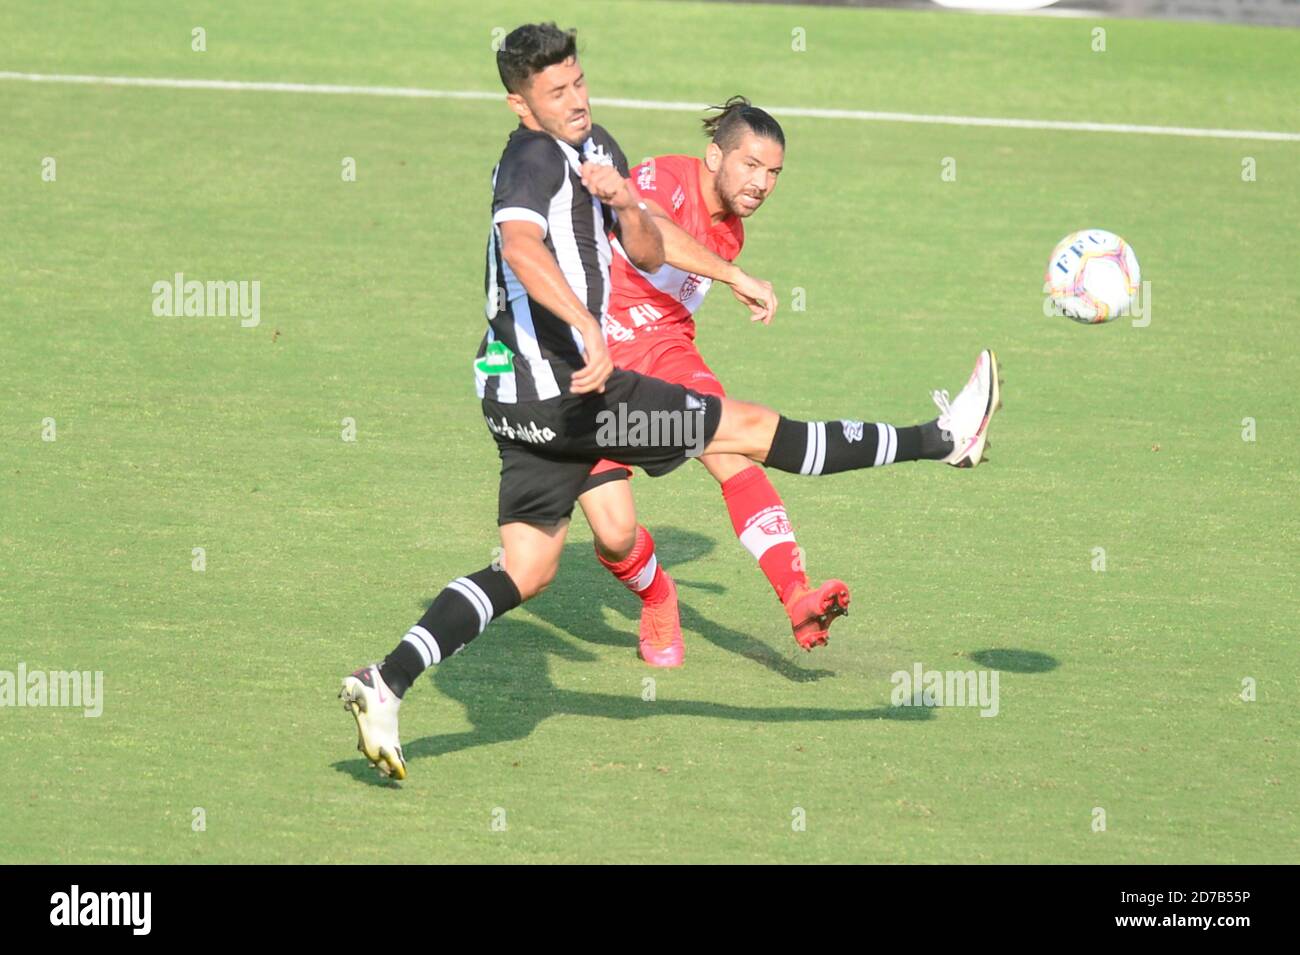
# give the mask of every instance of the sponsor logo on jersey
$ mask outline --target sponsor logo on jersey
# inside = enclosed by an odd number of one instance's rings
[[[634,306],[628,309],[628,315],[635,327],[639,328],[657,321],[663,318],[663,313],[653,305],[646,303]]]
[[[605,340],[610,344],[628,341],[636,337],[634,332],[609,315],[605,315],[602,319],[602,329]]]
[[[589,162],[599,165],[610,166],[614,165],[613,159],[604,148],[604,147],[596,143],[592,139],[588,139],[584,145],[584,159]]]
[[[552,428],[539,428],[533,420],[526,424],[520,423],[510,424],[504,415],[499,423],[488,416],[484,417],[490,431],[514,441],[536,444],[544,444],[554,439],[556,435]]]
[[[493,341],[487,345],[484,356],[476,361],[476,366],[479,371],[488,375],[509,373],[514,371],[513,353],[505,343],[500,341]]]
[[[678,212],[685,201],[686,195],[683,188],[679,185],[672,195],[672,203],[673,211]]]

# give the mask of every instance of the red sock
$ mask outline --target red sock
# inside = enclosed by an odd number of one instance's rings
[[[638,524],[634,546],[628,556],[618,562],[610,562],[597,552],[598,560],[631,591],[647,603],[655,604],[670,594],[667,575],[659,565],[654,550],[654,541],[647,529]]]
[[[744,546],[753,554],[778,596],[782,599],[794,583],[807,584],[800,553],[782,500],[761,467],[752,466],[726,480],[721,486],[736,534]]]

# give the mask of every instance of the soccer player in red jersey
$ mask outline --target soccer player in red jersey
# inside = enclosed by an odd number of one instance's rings
[[[615,241],[609,307],[602,326],[614,365],[685,386],[704,394],[724,396],[723,387],[696,348],[694,315],[714,281],[724,282],[751,311],[753,321],[770,322],[777,306],[771,284],[751,277],[733,263],[744,245],[744,220],[757,211],[775,188],[784,162],[784,135],[777,121],[742,97],[734,97],[703,123],[711,139],[702,159],[674,154],[650,159],[630,171],[630,182],[664,233],[667,264],[650,274],[636,268]],[[755,558],[789,615],[796,641],[807,650],[825,643],[830,622],[848,609],[848,587],[836,579],[811,587],[784,503],[763,469],[741,454],[709,454],[699,460],[719,483],[737,537]],[[642,659],[655,666],[680,666],[684,654],[674,582],[655,558],[653,538],[637,520],[627,466],[605,460],[595,466],[579,500],[593,530],[598,560],[643,601],[639,640]]]
[[[956,397],[934,390],[939,417],[908,427],[854,419],[799,421],[765,407],[614,367],[601,319],[609,313],[614,239],[645,275],[659,276],[665,261],[696,276],[728,278],[760,319],[771,318],[772,296],[752,293],[721,256],[707,250],[636,195],[625,156],[610,132],[592,122],[585,74],[578,61],[575,34],[547,23],[524,25],[509,33],[496,56],[509,108],[519,119],[492,174],[492,225],[485,254],[485,332],[473,363],[479,405],[502,462],[498,490],[499,559],[476,572],[451,580],[387,656],[344,677],[338,695],[356,722],[358,747],[383,776],[403,780],[408,772],[400,741],[399,712],[402,699],[423,673],[461,651],[497,619],[544,591],[557,573],[574,504],[603,456],[641,467],[652,477],[669,473],[692,456],[735,454],[787,473],[822,476],[924,459],[970,469],[984,460],[991,420],[1001,403],[1000,369],[992,350],[981,350],[971,376]],[[727,115],[718,122],[706,161],[716,198],[724,197],[732,213],[753,211],[770,192],[780,160],[729,147]],[[642,426],[608,428],[612,419],[680,422],[646,442]],[[761,114],[739,105],[728,113],[754,133]],[[647,561],[636,575],[652,588],[659,573]],[[696,199],[710,205],[703,174],[697,170]],[[683,172],[682,205],[691,200],[690,177]],[[757,138],[779,143],[779,127]],[[658,210],[667,217],[676,188]],[[809,613],[808,624],[824,628],[825,620]],[[637,552],[636,536],[625,553]]]

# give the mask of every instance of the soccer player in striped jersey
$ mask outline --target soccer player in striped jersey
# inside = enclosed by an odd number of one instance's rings
[[[635,267],[615,240],[610,307],[602,322],[614,365],[721,397],[725,390],[696,348],[694,315],[714,281],[724,282],[751,311],[753,320],[769,324],[778,306],[771,284],[754,278],[734,264],[745,242],[744,220],[755,213],[775,189],[784,164],[785,136],[776,119],[737,95],[703,123],[710,140],[703,159],[675,154],[652,158],[631,170],[631,186],[650,209],[665,237],[666,265],[651,273]],[[811,587],[784,503],[762,468],[742,455],[704,455],[699,460],[718,482],[736,535],[758,563],[788,614],[797,643],[807,651],[827,641],[830,622],[849,608],[848,586],[835,578]],[[630,484],[631,470],[616,462],[602,461],[594,468],[578,500],[593,531],[598,560],[642,600],[639,639],[639,656],[654,667],[680,666],[685,656],[674,582],[657,561],[650,531],[638,523]],[[879,464],[891,463],[889,431],[878,437]]]
[[[821,475],[877,466],[883,452],[897,461],[929,459],[973,466],[980,462],[1000,393],[996,359],[989,350],[981,353],[969,382],[936,421],[900,429],[855,421],[796,422],[766,408],[613,367],[599,320],[608,310],[612,234],[631,263],[649,275],[665,261],[665,240],[655,218],[627,183],[627,163],[612,136],[591,122],[585,77],[578,62],[574,35],[549,24],[528,24],[508,34],[496,57],[508,104],[520,120],[493,175],[492,221],[486,268],[488,330],[474,363],[483,416],[501,457],[498,510],[502,557],[485,568],[451,581],[387,657],[344,678],[339,696],[357,724],[358,748],[385,777],[405,778],[407,770],[397,726],[401,700],[422,672],[460,651],[495,619],[545,590],[557,571],[573,507],[595,464],[605,458],[642,468],[651,476],[666,474],[697,454],[735,454],[786,472]],[[674,423],[670,429],[623,428],[632,419]]]

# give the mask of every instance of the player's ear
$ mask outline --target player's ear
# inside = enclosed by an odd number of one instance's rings
[[[706,149],[705,158],[706,167],[712,173],[716,174],[721,167],[724,153],[721,148],[714,142],[710,142]]]
[[[517,93],[508,93],[506,99],[507,104],[516,115],[522,120],[531,115],[531,111],[522,95]]]

